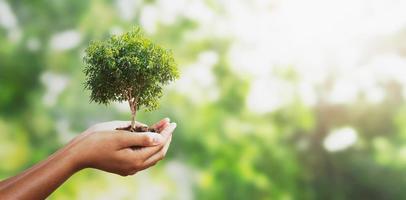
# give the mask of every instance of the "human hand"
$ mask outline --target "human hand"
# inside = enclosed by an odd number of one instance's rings
[[[125,176],[134,174],[155,164],[165,156],[172,138],[172,133],[176,127],[176,123],[169,123],[169,119],[164,119],[152,126],[158,130],[158,133],[146,132],[141,133],[115,130],[115,128],[128,126],[131,122],[123,121],[115,121],[96,124],[78,136],[67,145],[65,150],[69,152],[69,155],[73,155],[75,159],[73,159],[78,169],[87,168],[93,168]],[[139,148],[132,148],[134,147],[141,147]]]

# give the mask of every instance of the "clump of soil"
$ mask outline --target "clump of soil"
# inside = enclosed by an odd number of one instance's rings
[[[116,130],[123,130],[133,132],[156,132],[158,131],[154,128],[146,126],[136,126],[135,128],[130,125],[129,126],[121,128],[116,128]]]

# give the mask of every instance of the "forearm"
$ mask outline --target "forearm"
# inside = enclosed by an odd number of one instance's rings
[[[8,179],[0,183],[0,199],[44,199],[50,194],[72,175],[78,170],[74,157],[70,152],[69,148],[65,147],[52,155],[42,162],[36,165],[17,176]]]
[[[58,155],[58,152],[55,152],[55,153],[51,155],[45,160],[43,160],[33,166],[32,167],[25,170],[19,174],[4,180],[0,181],[0,191],[7,185],[8,185],[12,182],[13,182],[18,179],[18,178],[23,176],[42,167],[44,165],[51,159],[57,155]],[[1,195],[1,192],[0,193]]]

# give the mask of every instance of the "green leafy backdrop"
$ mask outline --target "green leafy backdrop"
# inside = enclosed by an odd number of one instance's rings
[[[293,62],[271,62],[275,52],[261,51],[250,45],[255,36],[267,33],[259,22],[273,24],[275,19],[272,14],[282,2],[274,1],[263,5],[253,1],[194,1],[70,0],[39,1],[18,0],[0,1],[0,179],[12,176],[43,159],[94,123],[112,120],[129,120],[130,112],[126,104],[99,105],[89,103],[89,92],[84,90],[83,58],[85,49],[91,40],[106,39],[112,34],[128,31],[134,26],[140,26],[154,42],[172,50],[180,69],[180,80],[166,88],[158,110],[139,114],[138,120],[150,124],[164,117],[169,117],[178,124],[167,158],[152,168],[131,177],[123,177],[88,169],[79,172],[48,198],[51,199],[406,199],[406,172],[406,105],[404,99],[404,84],[394,77],[385,78],[381,73],[374,80],[385,95],[377,102],[369,102],[367,90],[360,90],[351,101],[335,103],[328,98],[336,83],[354,75],[357,67],[351,68],[340,74],[334,67],[323,70],[325,78],[308,86],[306,76],[315,81],[320,70],[306,64],[300,68]],[[398,29],[377,39],[379,48],[393,53],[400,59],[405,59],[405,24]],[[355,142],[343,150],[329,150],[325,139],[337,130],[351,130],[356,133]],[[273,82],[258,88],[260,96],[250,97],[260,78],[265,75]],[[297,50],[288,48],[288,54],[305,53],[319,43],[315,39],[306,48]],[[242,37],[248,45],[241,47],[246,53],[236,58],[232,56]],[[279,43],[270,36],[262,35],[264,46],[271,48]],[[251,17],[244,14],[244,7],[270,15]],[[314,103],[307,103],[301,92],[312,90]],[[338,41],[352,29],[347,29],[330,39]],[[227,24],[227,19],[234,13],[237,17],[237,24]],[[342,87],[345,95],[355,86],[350,84]],[[344,140],[336,137],[335,141],[345,141],[355,135],[344,135]],[[260,75],[250,72],[263,65]],[[388,24],[402,16],[389,16]],[[265,107],[255,110],[256,102],[261,102]],[[389,70],[392,64],[377,64]],[[361,73],[355,76],[355,80],[364,80]],[[394,62],[396,70],[405,65]],[[239,64],[249,66],[249,70],[239,68]],[[236,33],[226,27],[233,27],[241,31]],[[345,55],[339,62],[353,58]],[[289,24],[289,15],[281,20]],[[316,60],[330,59],[321,55]],[[283,53],[286,49],[280,48],[276,52]],[[291,22],[297,28],[301,23]],[[367,25],[366,19],[360,26]],[[270,61],[264,65],[261,60]],[[266,109],[275,104],[274,109]],[[363,65],[363,60],[356,65]]]

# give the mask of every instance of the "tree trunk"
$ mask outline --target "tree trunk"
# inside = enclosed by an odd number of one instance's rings
[[[134,130],[135,128],[135,122],[136,112],[132,112],[131,115],[131,126]]]
[[[131,99],[127,102],[129,102],[129,104],[131,111],[131,126],[134,130],[135,128],[135,120],[136,116],[137,104],[135,101],[135,99]]]

